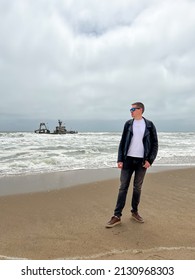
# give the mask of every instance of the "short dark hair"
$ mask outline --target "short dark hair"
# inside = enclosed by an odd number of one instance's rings
[[[143,103],[139,102],[136,102],[131,105],[133,105],[137,106],[137,107],[142,109],[142,114],[145,110],[145,107]]]

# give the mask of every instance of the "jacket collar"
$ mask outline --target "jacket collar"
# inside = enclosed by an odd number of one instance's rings
[[[144,137],[149,134],[149,129],[151,126],[151,122],[145,118],[143,117],[144,120],[146,125],[144,136]],[[129,131],[133,132],[133,126],[132,128],[134,119],[130,119],[129,122]]]

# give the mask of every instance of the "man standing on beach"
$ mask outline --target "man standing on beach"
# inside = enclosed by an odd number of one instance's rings
[[[132,119],[127,121],[125,124],[120,143],[118,151],[118,166],[121,170],[120,185],[117,202],[115,207],[114,214],[106,225],[107,229],[113,227],[121,223],[122,211],[125,205],[127,193],[132,175],[134,172],[133,190],[131,206],[132,208],[131,210],[132,218],[138,222],[142,223],[144,222],[143,218],[139,215],[138,210],[138,206],[140,201],[141,191],[142,186],[144,178],[147,168],[149,168],[155,159],[157,155],[158,149],[158,139],[156,129],[153,123],[142,116],[145,109],[144,104],[140,102],[132,103],[132,107],[130,110]]]

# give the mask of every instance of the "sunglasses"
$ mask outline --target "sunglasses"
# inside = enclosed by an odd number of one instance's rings
[[[141,109],[139,108],[132,108],[131,107],[130,112],[133,112],[137,110],[137,109]]]

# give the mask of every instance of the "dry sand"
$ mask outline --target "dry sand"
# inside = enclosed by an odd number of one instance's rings
[[[122,224],[110,229],[104,228],[113,213],[118,192],[119,178],[95,182],[62,189],[43,192],[1,196],[0,201],[0,259],[71,259],[127,259],[141,260],[146,259],[172,259],[176,260],[183,259],[195,260],[195,168],[173,170],[147,174],[144,183],[139,211],[145,220],[145,224],[140,224],[130,218],[130,203],[132,191],[132,184],[130,188],[122,218]]]

